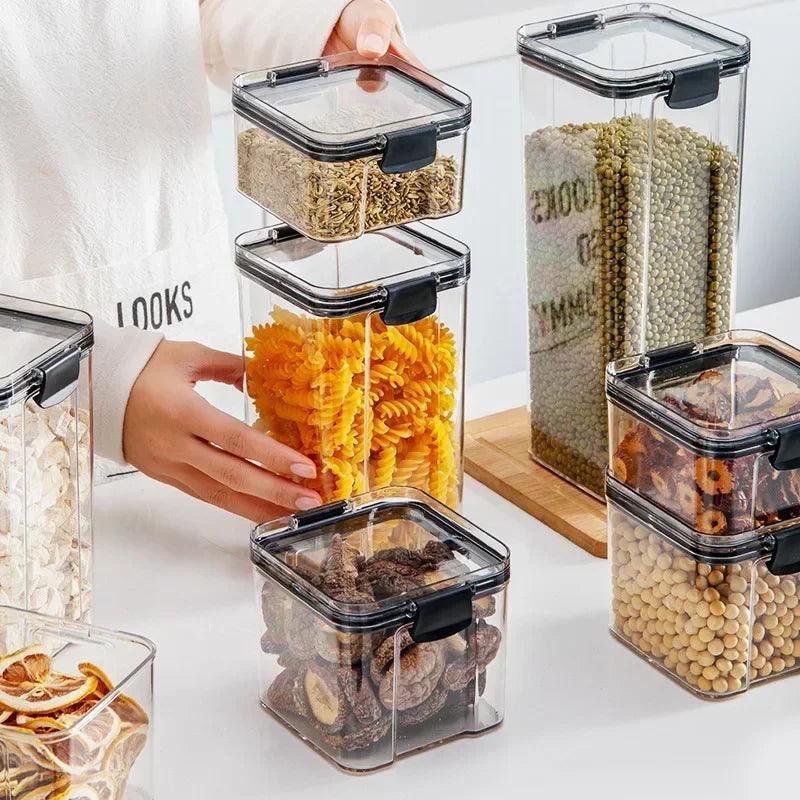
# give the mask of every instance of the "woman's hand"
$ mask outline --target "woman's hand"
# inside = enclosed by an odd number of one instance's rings
[[[363,56],[370,58],[379,58],[389,52],[421,68],[421,64],[404,42],[399,32],[399,21],[393,8],[383,0],[352,0],[342,12],[325,48],[323,55],[329,55],[356,50]]]
[[[257,522],[262,522],[291,510],[304,510],[320,505],[321,499],[316,492],[302,487],[283,476],[314,478],[315,465],[306,457],[213,407],[194,390],[196,383],[210,380],[242,387],[243,375],[242,357],[210,349],[197,343],[162,341],[134,384],[126,409],[123,431],[123,450],[127,461],[146,475],[176,487],[194,497]]]

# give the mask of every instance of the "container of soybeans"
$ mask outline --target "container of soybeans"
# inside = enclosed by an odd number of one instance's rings
[[[523,111],[529,319],[531,455],[534,459],[598,497],[603,494],[607,428],[603,386],[605,365],[615,358],[726,330],[730,327],[737,239],[746,83],[751,44],[745,36],[658,4],[632,4],[525,26],[518,31]]]
[[[340,241],[359,237],[365,232],[418,220],[453,215],[461,210],[465,147],[471,114],[470,97],[391,54],[374,61],[352,52],[291,65],[241,74],[233,83],[233,104],[236,126],[238,191],[307,236],[320,241]]]

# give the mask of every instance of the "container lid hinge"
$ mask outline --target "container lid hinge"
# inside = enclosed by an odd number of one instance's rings
[[[348,501],[343,500],[326,504],[309,510],[296,512],[294,515],[296,521],[304,526],[330,520],[342,515],[348,511],[349,507]]]
[[[386,325],[394,325],[407,324],[421,320],[431,315],[437,309],[437,280],[433,274],[422,277],[409,279],[385,287],[387,297],[381,318]]]
[[[315,59],[294,64],[267,71],[267,83],[272,86],[303,80],[307,78],[325,74],[328,70],[328,62],[323,59]]]
[[[775,447],[770,457],[770,461],[773,467],[778,470],[794,469],[800,466],[800,421],[779,430],[771,429],[769,433],[770,437],[775,443]]]
[[[773,534],[774,546],[771,558],[767,565],[770,572],[777,576],[791,575],[800,572],[800,527],[793,526]]]
[[[417,612],[415,621],[410,630],[410,635],[414,642],[421,643],[441,640],[466,629],[472,622],[473,615],[472,604],[472,592],[469,586],[457,586],[415,600]]]
[[[602,15],[598,14],[589,14],[562,21],[551,23],[548,27],[548,31],[552,37],[565,36],[602,28],[604,24],[604,19]]]
[[[38,372],[40,376],[40,386],[33,398],[41,408],[47,408],[56,405],[68,397],[75,389],[79,380],[81,355],[80,347],[69,347],[39,367]]]
[[[672,71],[672,83],[666,99],[667,106],[675,110],[695,108],[704,105],[717,99],[719,93],[720,77],[720,65],[716,60],[709,63]]]
[[[423,168],[434,162],[437,153],[438,131],[436,124],[433,123],[406,130],[393,131],[385,134],[386,141],[380,165],[381,170],[387,174],[395,174],[404,173]]]

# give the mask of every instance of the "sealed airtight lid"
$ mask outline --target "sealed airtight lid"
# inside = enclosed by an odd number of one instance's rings
[[[317,317],[345,317],[357,313],[380,312],[387,324],[409,323],[425,317],[436,311],[438,292],[464,284],[470,275],[470,252],[466,246],[426,225],[415,223],[365,234],[357,239],[339,243],[323,244],[306,238],[287,225],[279,225],[242,234],[236,240],[236,263],[240,271],[272,292]]]
[[[257,567],[310,605],[337,627],[360,631],[407,623],[412,625],[410,632],[417,642],[442,638],[468,626],[473,617],[473,602],[494,593],[510,579],[510,553],[502,543],[420,490],[401,488],[380,490],[261,525],[251,536],[251,559]]]
[[[471,102],[468,96],[391,54],[376,60],[366,59],[353,52],[340,55],[239,75],[233,83],[233,105],[236,112],[317,160],[336,162],[382,154],[381,167],[388,173],[405,172],[425,166],[434,161],[437,141],[457,134],[470,126]]]
[[[745,36],[663,5],[653,4],[628,4],[524,26],[518,32],[518,51],[526,62],[606,97],[627,98],[667,92],[667,104],[673,108],[690,108],[717,98],[720,76],[737,72],[750,62],[750,40]]]
[[[611,402],[678,440],[693,452],[714,457],[731,457],[753,452],[770,451],[772,465],[780,469],[800,467],[800,351],[764,333],[748,331],[733,331],[725,334],[654,350],[642,355],[619,360],[608,365],[606,381],[607,396]]]
[[[91,317],[84,312],[4,295],[0,295],[0,410],[32,397],[43,407],[54,405],[69,395],[77,384],[81,359],[87,355],[93,344],[93,325]]]

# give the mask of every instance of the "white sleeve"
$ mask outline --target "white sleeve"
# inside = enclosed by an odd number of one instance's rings
[[[100,320],[94,320],[95,344],[92,353],[92,378],[94,413],[94,447],[97,454],[121,464],[125,464],[123,453],[123,424],[129,396],[137,378],[164,337],[156,332],[144,331],[134,327],[126,328],[114,327]]]
[[[319,58],[342,12],[350,0],[201,0],[200,11],[205,65],[210,79],[227,91],[233,77],[240,72]]]

